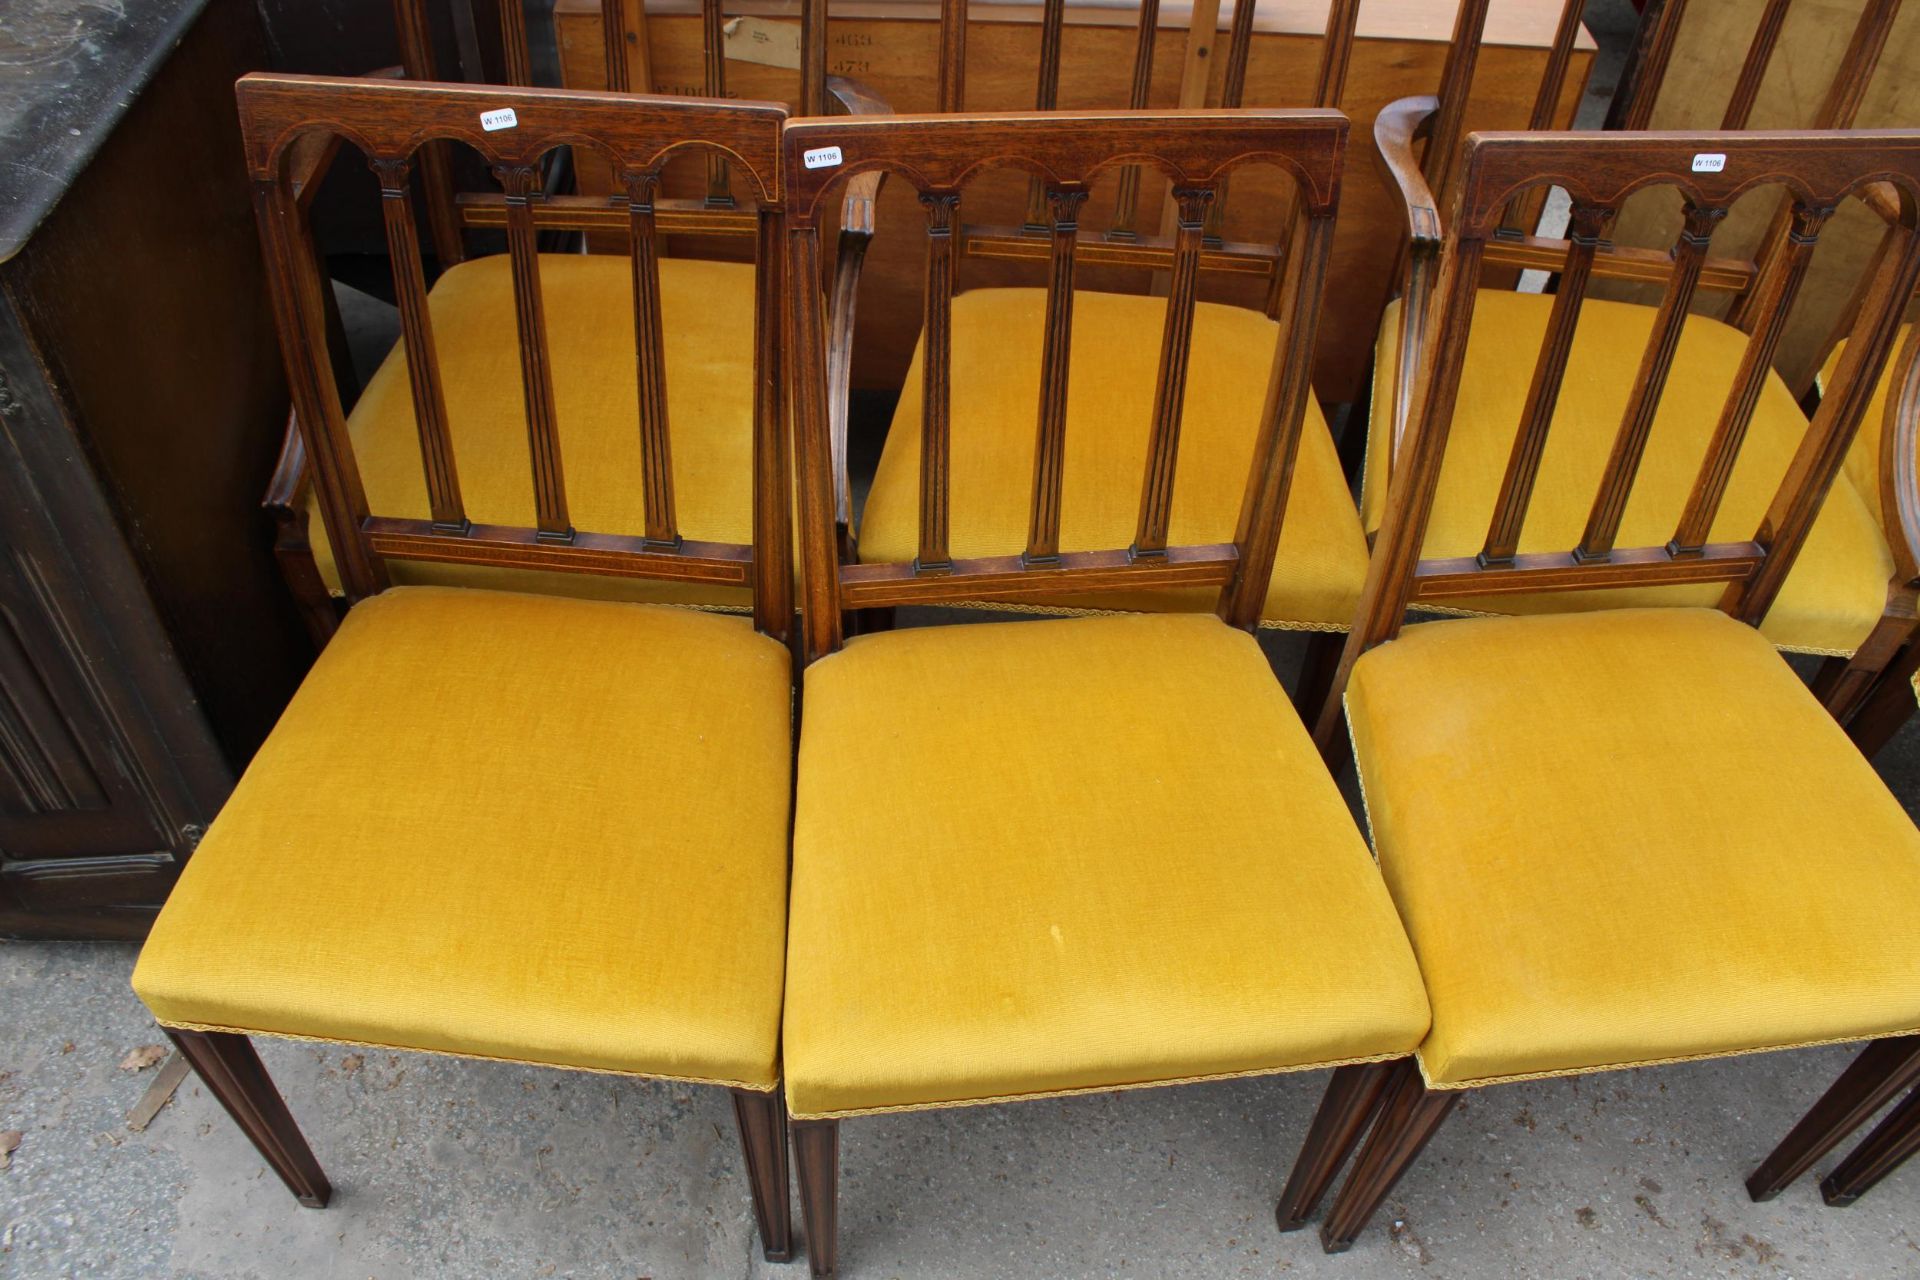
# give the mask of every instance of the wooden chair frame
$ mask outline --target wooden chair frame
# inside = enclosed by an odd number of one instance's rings
[[[1140,166],[1123,167],[1110,226],[1096,237],[1087,237],[1080,249],[1081,261],[1091,264],[1168,268],[1179,216],[1177,202],[1170,202],[1159,235],[1140,229]],[[1267,311],[1276,317],[1285,275],[1284,246],[1231,242],[1222,239],[1228,192],[1224,187],[1206,212],[1201,269],[1265,276],[1268,283]],[[1026,221],[1019,227],[968,225],[962,228],[964,251],[969,257],[1041,261],[1051,257],[1049,208],[1043,185],[1037,178],[1030,185]],[[1344,88],[1356,34],[1359,0],[1331,0],[1313,92],[1301,106],[1337,108]],[[942,0],[938,98],[942,112],[964,110],[967,0]],[[1051,112],[1057,109],[1067,0],[1043,0],[1034,111]],[[1219,109],[1242,108],[1257,0],[1235,4],[1224,56],[1226,65]],[[1188,54],[1190,74],[1183,78],[1180,108],[1201,108],[1207,86],[1206,59],[1215,45],[1194,43],[1194,33],[1218,34],[1219,0],[1199,0],[1191,10]],[[1127,109],[1148,109],[1160,0],[1141,0]]]
[[[1470,86],[1489,0],[1464,0],[1437,96],[1402,99],[1388,106],[1375,122],[1376,159],[1385,184],[1400,203],[1406,222],[1394,389],[1389,423],[1370,423],[1370,431],[1391,430],[1387,451],[1389,476],[1398,468],[1417,381],[1405,372],[1418,364],[1432,319],[1432,300],[1445,233],[1439,209],[1453,182]],[[1614,245],[1606,237],[1618,208],[1571,223],[1564,239],[1528,233],[1548,188],[1537,185],[1511,199],[1479,253],[1487,266],[1581,272],[1581,288],[1592,277],[1665,285],[1675,278],[1675,258],[1668,252]],[[1905,580],[1920,543],[1887,503],[1884,532],[1902,569],[1891,585],[1884,618],[1851,658],[1829,660],[1813,687],[1843,724],[1859,710],[1882,675],[1902,657],[1920,622],[1920,602]],[[1777,265],[1785,258],[1804,264],[1788,203],[1781,203],[1754,259],[1709,256],[1699,262],[1693,287],[1733,295],[1728,321],[1749,335],[1783,320],[1800,280],[1789,272],[1783,295],[1762,286],[1783,279]],[[1644,12],[1637,45],[1608,120],[1608,129],[1644,130],[1686,12],[1686,0],[1654,0]],[[1899,0],[1868,0],[1813,128],[1848,129],[1857,114],[1899,8]],[[1745,129],[1792,0],[1769,0],[1720,126],[1724,130]],[[1543,127],[1563,81],[1582,0],[1567,0],[1534,112],[1535,128]],[[1898,199],[1875,183],[1851,193],[1888,220],[1898,220]],[[1879,258],[1860,284],[1865,291],[1882,264]],[[1846,335],[1843,330],[1830,336],[1828,349]],[[1858,314],[1863,293],[1848,314]]]
[[[1253,630],[1276,552],[1310,385],[1310,366],[1330,248],[1347,120],[1335,110],[1258,110],[899,116],[855,122],[795,120],[786,127],[791,322],[805,609],[803,651],[809,663],[840,648],[845,611],[897,605],[1019,600],[1069,591],[1182,586],[1218,586],[1217,614],[1232,626]],[[928,213],[919,553],[911,563],[841,564],[835,517],[826,311],[819,224],[833,188],[879,171],[913,185]],[[1048,211],[1048,291],[1031,515],[1027,544],[1002,556],[959,560],[948,551],[951,305],[958,271],[954,240],[964,187],[981,172],[1008,166],[1027,170],[1040,186]],[[1075,215],[1096,177],[1129,166],[1151,167],[1170,177],[1180,216],[1168,263],[1172,276],[1137,533],[1128,548],[1061,551],[1059,528],[1075,264],[1082,248]],[[1257,435],[1235,541],[1221,546],[1168,545],[1168,524],[1207,210],[1234,169],[1262,161],[1290,172],[1298,194],[1283,211],[1287,269],[1280,293],[1281,329]],[[795,1120],[793,1131],[813,1272],[830,1275],[836,1261],[838,1120]],[[803,157],[837,147],[838,162],[810,169]]]
[[[338,622],[338,607],[316,568],[305,502],[311,480],[310,456],[296,421],[290,417],[281,455],[262,502],[276,526],[274,554],[315,643],[323,646]],[[415,154],[410,188],[419,201],[439,269],[465,261],[469,229],[510,230],[509,193],[456,193],[446,143],[430,142]],[[836,382],[836,469],[842,524],[847,521],[845,419],[857,291],[880,185],[878,176],[848,188],[842,206],[831,352]],[[755,210],[736,206],[725,156],[708,157],[705,194],[695,200],[654,195],[653,234],[752,239],[761,235]],[[888,114],[889,106],[856,81],[827,74],[826,0],[800,0],[803,58],[798,97],[803,114]],[[618,236],[628,233],[629,219],[622,201],[554,192],[545,181],[529,195],[535,227],[541,232],[576,231]],[[629,27],[640,0],[611,0],[602,6],[610,93],[648,83],[644,43],[628,40]],[[427,0],[393,0],[403,65],[378,75],[421,82],[438,80]],[[291,180],[302,209],[309,207],[341,145],[338,137],[314,134],[293,152]],[[533,87],[523,0],[496,0],[509,84]],[[701,0],[706,46],[702,91],[707,99],[727,98],[722,38],[722,0]],[[345,337],[337,333],[332,347],[337,365]]]
[[[1475,133],[1464,146],[1444,242],[1432,220],[1437,262],[1415,384],[1358,620],[1342,655],[1332,692],[1314,724],[1315,738],[1330,760],[1344,757],[1340,696],[1360,655],[1396,636],[1415,603],[1511,593],[1701,582],[1726,583],[1720,608],[1752,626],[1765,617],[1839,470],[1896,339],[1903,309],[1920,275],[1920,134],[1902,131],[1769,133]],[[1547,183],[1571,193],[1575,228],[1597,228],[1635,191],[1657,184],[1677,187],[1686,201],[1686,219],[1640,371],[1579,546],[1563,553],[1515,551],[1580,308],[1600,250],[1597,234],[1580,233],[1572,240],[1529,397],[1481,554],[1457,559],[1422,559],[1421,548],[1439,480],[1482,267],[1510,202]],[[1775,182],[1788,188],[1791,235],[1787,248],[1766,264],[1754,287],[1763,304],[1695,485],[1672,538],[1664,547],[1617,547],[1616,535],[1690,299],[1705,271],[1710,230],[1735,200],[1749,190]],[[1876,183],[1897,210],[1838,371],[1759,527],[1747,542],[1712,544],[1706,540],[1796,288],[1824,225],[1842,199]],[[1461,1090],[1428,1090],[1409,1058],[1363,1089],[1330,1090],[1315,1129],[1355,1140],[1372,1118],[1372,1128],[1321,1234],[1330,1252],[1348,1247],[1459,1097]],[[1314,1206],[1311,1198],[1281,1205],[1282,1225],[1302,1225]],[[1723,153],[1723,172],[1693,172],[1693,156]]]
[[[792,627],[790,472],[781,355],[784,223],[779,133],[786,109],[776,104],[312,77],[249,75],[236,87],[248,164],[295,415],[350,600],[371,596],[387,585],[387,559],[404,558],[728,584],[752,589],[756,628],[786,644]],[[755,307],[754,544],[749,546],[688,541],[675,528],[659,325],[660,177],[667,160],[689,150],[719,155],[751,186],[756,204],[741,213],[755,225],[757,284]],[[541,159],[562,145],[594,149],[609,158],[624,193],[603,203],[618,212],[632,237],[640,454],[648,526],[643,536],[575,530],[568,513],[540,286],[536,230],[543,222],[536,186]],[[416,229],[412,177],[418,159],[439,141],[471,146],[502,181],[538,522],[534,528],[474,524],[465,514],[438,370]],[[379,175],[432,518],[383,517],[368,508],[327,353],[326,278],[314,250],[295,162],[318,140],[357,146]],[[302,1202],[319,1208],[330,1194],[324,1176],[245,1035],[172,1031],[185,1057]],[[732,1091],[762,1238],[769,1259],[790,1257],[784,1104],[776,1091]],[[512,107],[518,123],[492,132],[481,128],[482,113]]]
[[[1821,1183],[1822,1197],[1829,1206],[1850,1205],[1920,1149],[1920,1082],[1920,1036],[1898,1036],[1871,1042],[1745,1182],[1752,1200],[1763,1202],[1772,1199],[1904,1090],[1912,1090]]]

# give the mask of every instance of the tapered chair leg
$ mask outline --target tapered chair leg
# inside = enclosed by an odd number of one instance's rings
[[[331,1186],[247,1036],[167,1029],[167,1034],[195,1072],[303,1206],[323,1209],[331,1197]]]
[[[1870,1043],[1746,1181],[1749,1196],[1756,1201],[1770,1200],[1848,1136],[1885,1103],[1920,1078],[1920,1035],[1887,1038]]]
[[[766,1092],[732,1089],[732,1099],[750,1185],[756,1221],[766,1260],[784,1263],[792,1258],[788,1149],[788,1125],[784,1098],[778,1087]]]
[[[792,1123],[792,1136],[797,1164],[810,1270],[813,1276],[833,1276],[837,1265],[837,1212],[838,1120],[805,1120]]]
[[[1342,1252],[1350,1246],[1459,1100],[1459,1090],[1427,1090],[1411,1058],[1392,1064],[1378,1116],[1321,1229],[1322,1247],[1329,1253]]]
[[[1334,1178],[1371,1120],[1389,1076],[1389,1063],[1365,1063],[1335,1069],[1275,1211],[1280,1231],[1291,1232],[1305,1227]]]
[[[1850,1205],[1885,1177],[1897,1169],[1920,1148],[1920,1089],[1916,1089],[1887,1114],[1870,1135],[1831,1172],[1821,1185],[1824,1201],[1833,1206]]]

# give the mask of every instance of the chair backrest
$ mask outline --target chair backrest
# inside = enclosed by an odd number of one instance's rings
[[[1333,110],[1254,110],[1153,113],[1116,112],[892,117],[790,123],[786,132],[794,380],[809,659],[833,651],[841,641],[841,610],[904,604],[1007,601],[1066,593],[1187,586],[1220,586],[1219,613],[1237,626],[1253,626],[1269,579],[1302,422],[1347,132],[1347,119]],[[838,564],[828,429],[820,223],[839,207],[829,197],[847,178],[878,170],[916,190],[927,214],[918,556],[911,563]],[[1041,181],[1049,209],[1047,292],[1030,527],[1026,545],[993,557],[955,560],[948,551],[949,439],[953,387],[950,381],[951,312],[957,269],[954,237],[964,188],[985,171],[1011,166]],[[1170,178],[1180,226],[1165,262],[1171,272],[1137,530],[1129,547],[1062,552],[1059,537],[1075,269],[1081,254],[1076,216],[1096,178],[1129,165],[1147,165]],[[1207,209],[1234,170],[1255,163],[1274,165],[1291,177],[1296,195],[1281,211],[1286,267],[1278,337],[1261,421],[1246,424],[1256,444],[1234,543],[1170,547],[1168,532]]]
[[[780,356],[783,204],[779,144],[785,109],[775,104],[374,80],[249,75],[237,84],[244,144],[295,408],[346,595],[356,601],[384,587],[388,558],[544,569],[752,588],[757,626],[782,637],[791,625],[790,481]],[[687,152],[718,154],[752,187],[756,207],[732,216],[751,218],[756,229],[753,545],[689,542],[675,528],[658,261],[662,230],[660,178],[668,159]],[[415,219],[411,174],[417,158],[436,143],[463,143],[490,165],[503,190],[500,206],[510,260],[537,526],[476,525],[465,514],[434,342]],[[370,511],[330,368],[322,300],[327,281],[315,257],[304,205],[290,178],[290,158],[298,148],[337,140],[361,150],[378,177],[431,519],[408,519]],[[574,208],[594,226],[625,226],[631,249],[641,474],[632,477],[645,496],[645,533],[632,535],[575,530],[569,514],[536,246],[536,228],[567,224]],[[541,161],[560,145],[591,149],[607,159],[621,194],[552,211],[537,189]]]
[[[1437,98],[1438,108],[1427,125],[1422,170],[1432,191],[1445,199],[1464,136],[1468,103],[1490,0],[1461,0]],[[1605,127],[1610,130],[1645,130],[1651,120],[1688,8],[1688,0],[1647,0],[1626,69],[1611,102]],[[1824,101],[1813,119],[1794,124],[1816,129],[1851,128],[1899,9],[1901,0],[1866,0]],[[1724,130],[1746,129],[1794,0],[1766,0],[1718,128]],[[1501,213],[1501,239],[1487,250],[1489,262],[1522,267],[1555,267],[1565,242],[1532,236],[1546,193],[1537,188],[1528,195],[1515,197]],[[1735,294],[1728,320],[1745,330],[1757,317],[1753,280],[1765,273],[1784,245],[1787,213],[1782,208],[1761,240],[1753,263],[1729,261],[1726,269],[1709,270],[1702,287]],[[1539,131],[1551,127],[1553,110],[1564,89],[1584,7],[1584,0],[1563,0],[1556,36],[1536,93],[1528,127]],[[1711,128],[1709,121],[1685,121],[1685,128]]]
[[[466,255],[463,228],[503,226],[503,215],[496,199],[459,195],[443,147],[427,147],[420,156],[420,183],[437,260],[442,268],[462,261]],[[650,85],[645,41],[632,30],[633,20],[644,13],[643,0],[605,0],[601,7],[608,91],[624,93]],[[794,108],[803,115],[826,115],[830,109],[825,0],[800,0],[801,52],[800,90]],[[439,82],[429,0],[394,0],[403,67],[410,81]],[[506,83],[519,88],[535,85],[524,0],[495,0]],[[700,95],[714,100],[727,98],[723,0],[700,0],[703,53]],[[670,211],[661,230],[722,235],[751,235],[754,231],[752,219],[713,218],[694,223]],[[704,202],[712,210],[727,210],[733,203],[725,156],[713,155],[708,160]],[[474,20],[469,0],[455,0],[446,7],[457,17]],[[605,203],[589,197],[587,207],[601,207]]]
[[[1474,134],[1465,146],[1415,380],[1412,410],[1395,462],[1361,611],[1319,728],[1324,745],[1336,729],[1338,692],[1358,654],[1396,634],[1410,604],[1530,592],[1724,581],[1723,609],[1754,625],[1767,613],[1839,469],[1896,339],[1903,309],[1920,277],[1920,242],[1915,235],[1920,188],[1920,131]],[[1441,470],[1487,250],[1512,199],[1546,183],[1562,186],[1571,196],[1572,240],[1482,551],[1473,557],[1422,560],[1421,549]],[[1685,217],[1638,371],[1578,545],[1563,551],[1518,553],[1517,549],[1604,224],[1635,191],[1665,185],[1679,190]],[[1739,195],[1774,184],[1787,188],[1788,231],[1785,247],[1756,282],[1757,318],[1674,534],[1664,546],[1616,547],[1622,519],[1716,226]],[[1825,225],[1843,199],[1879,182],[1896,203],[1879,266],[1856,313],[1844,359],[1758,529],[1744,543],[1707,543],[1796,295]]]
[[[1107,251],[1087,259],[1111,265],[1158,265],[1171,245],[1160,226],[1141,226],[1139,165],[1123,167],[1107,224],[1099,239],[1107,242]],[[1353,50],[1360,0],[1330,0],[1316,75],[1298,102],[1278,105],[1338,108]],[[1025,225],[964,227],[966,253],[977,258],[1047,259],[1049,216],[1046,192],[1037,180],[1030,185]],[[1224,186],[1207,211],[1202,269],[1267,274],[1269,314],[1278,306],[1282,270],[1269,245],[1225,243],[1222,236],[1228,193]],[[968,0],[942,0],[937,98],[942,112],[964,111]],[[1067,0],[1042,0],[1040,43],[1033,109],[1047,113],[1058,108]],[[1243,105],[1258,0],[1241,0],[1232,6],[1218,108],[1235,110]],[[1140,0],[1127,101],[1111,105],[1141,111],[1149,106],[1158,34],[1159,0]],[[1200,31],[1216,28],[1220,0],[1202,0],[1190,10],[1190,20]],[[1199,85],[1205,88],[1209,67],[1199,67]],[[1204,106],[1204,102],[1181,100],[1180,107]]]

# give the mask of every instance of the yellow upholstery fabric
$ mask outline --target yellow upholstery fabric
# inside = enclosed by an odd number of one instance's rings
[[[1419,1055],[1432,1083],[1455,1086],[1920,1029],[1920,833],[1857,750],[1760,634],[1713,610],[1659,608],[1419,624],[1362,657],[1354,670],[1346,705],[1380,864],[1412,938],[1433,1005],[1433,1028]]]
[[[1846,475],[1874,519],[1884,531],[1880,496],[1880,450],[1889,398],[1899,354],[1903,350],[1911,329],[1909,325],[1902,328],[1889,361],[1861,423],[1845,464]],[[1846,346],[1844,339],[1838,344],[1821,372],[1820,381],[1823,388],[1831,388]]]
[[[134,987],[162,1023],[270,1033],[768,1088],[775,1084],[783,969],[791,707],[787,650],[737,618],[669,608],[441,588],[395,588],[354,607],[220,813],[163,910],[134,972]]]
[[[1470,556],[1481,550],[1526,398],[1553,299],[1546,296],[1485,289],[1478,297],[1451,433],[1423,552],[1427,557]],[[1581,534],[1637,374],[1655,310],[1647,307],[1590,298],[1584,306],[1521,542],[1520,551],[1569,551]],[[1850,653],[1864,640],[1882,614],[1893,563],[1875,522],[1849,484],[1835,484],[1762,630],[1776,645],[1819,652]],[[1623,521],[1618,546],[1662,546],[1671,537],[1698,473],[1747,337],[1712,318],[1693,316],[1686,325]],[[1763,392],[1712,533],[1716,542],[1751,539],[1808,424],[1783,382],[1773,376]],[[1706,584],[1602,591],[1540,593],[1450,602],[1464,609],[1506,613],[1554,612],[1664,604],[1713,606],[1724,587]],[[1377,529],[1385,509],[1398,302],[1388,308],[1380,333],[1362,510],[1369,531]]]
[[[950,548],[957,558],[1017,554],[1027,545],[1046,295],[1040,289],[979,289],[955,298],[952,319]],[[1064,550],[1121,548],[1133,542],[1151,425],[1165,300],[1082,291],[1075,294],[1060,542]],[[1171,541],[1176,544],[1230,543],[1234,537],[1278,332],[1275,322],[1243,308],[1201,302],[1197,309],[1172,511]],[[1324,629],[1346,629],[1355,615],[1366,572],[1367,545],[1326,424],[1311,396],[1265,616],[1271,622]],[[922,354],[917,348],[861,519],[858,550],[867,562],[911,562],[917,550]],[[1217,591],[1085,594],[1047,603],[1073,607],[1124,609],[1206,609]]]
[[[816,1116],[1276,1071],[1408,1052],[1427,1028],[1427,1005],[1405,936],[1353,820],[1255,642],[1208,615],[1125,615],[934,627],[861,636],[808,669],[797,795],[784,1053],[789,1102],[796,1114]]]
[[[749,264],[663,258],[660,265],[670,438],[677,520],[686,539],[751,543],[754,270]],[[644,532],[631,274],[626,256],[541,255],[541,285],[570,518],[580,530],[624,535]],[[437,280],[428,300],[456,465],[467,515],[476,522],[532,526],[535,512],[510,263],[503,254],[457,264]],[[370,507],[376,516],[430,517],[404,348],[397,343],[359,399],[347,423]],[[751,597],[740,589],[583,574],[390,560],[394,583],[475,586],[581,597],[746,606]],[[315,558],[327,586],[339,592],[338,572],[315,499],[309,501]]]

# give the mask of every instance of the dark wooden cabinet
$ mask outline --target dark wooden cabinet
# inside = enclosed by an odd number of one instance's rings
[[[0,0],[0,25],[25,52],[0,66],[0,328],[0,936],[138,937],[313,655],[273,567],[269,530],[258,507],[284,427],[287,402],[241,158],[231,82],[266,63],[259,18],[250,0],[154,0],[123,8],[67,0]]]

